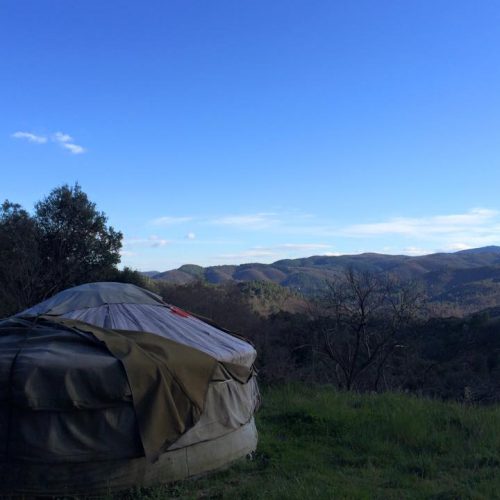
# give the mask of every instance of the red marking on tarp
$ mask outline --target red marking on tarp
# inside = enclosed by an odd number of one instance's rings
[[[187,312],[177,307],[173,306],[174,307],[170,307],[171,312],[180,316],[186,318],[190,316]]]

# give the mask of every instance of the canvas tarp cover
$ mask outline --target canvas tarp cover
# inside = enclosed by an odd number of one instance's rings
[[[19,317],[44,315],[57,316],[78,320],[104,328],[140,331],[144,331],[156,334],[202,351],[222,362],[242,365],[250,368],[255,361],[256,351],[250,343],[234,334],[221,329],[190,314],[185,314],[177,308],[164,303],[160,296],[131,284],[105,282],[85,284],[65,290],[37,305],[19,314]]]
[[[140,442],[146,456],[152,461],[197,422],[203,411],[208,387],[216,368],[221,366],[214,358],[200,351],[153,334],[142,332],[107,330],[77,321],[51,317],[39,317],[34,319],[11,318],[0,323],[0,426],[1,460],[53,461],[103,459],[111,458],[109,453],[125,459],[123,446],[138,450],[133,436],[119,436],[121,420],[136,419]],[[64,456],[68,446],[66,440],[70,425],[80,426],[85,435],[78,435],[79,447],[72,447],[72,452],[81,448],[81,457]],[[33,424],[36,413],[51,415],[60,424],[48,429],[38,428]],[[252,377],[251,370],[229,365],[223,369],[245,383]],[[109,432],[113,432],[114,449],[100,449],[99,441],[110,442]],[[23,416],[30,414],[30,425],[22,426]],[[88,418],[88,422],[73,422],[74,418]],[[23,431],[31,435],[23,436]]]
[[[56,315],[62,315],[69,311],[95,307],[105,304],[111,304],[128,303],[141,304],[160,305],[164,304],[160,296],[150,291],[136,286],[132,284],[109,282],[98,282],[81,285],[64,290],[23,312],[21,315],[39,315],[43,314]]]

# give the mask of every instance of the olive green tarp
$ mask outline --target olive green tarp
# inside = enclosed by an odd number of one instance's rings
[[[150,460],[154,460],[198,421],[203,412],[208,386],[217,371],[244,383],[252,376],[252,370],[239,366],[220,363],[211,356],[192,348],[153,334],[142,332],[109,330],[73,320],[42,316],[37,318],[13,318],[0,322],[0,415],[0,439],[3,444],[0,454],[0,460],[28,460],[45,462],[72,459],[57,451],[65,449],[66,433],[57,431],[61,426],[46,430],[50,446],[46,456],[42,447],[35,453],[22,448],[23,443],[9,433],[12,428],[15,408],[35,413],[43,411],[57,413],[58,417],[75,414],[75,410],[88,409],[98,413],[102,408],[111,408],[112,416],[107,415],[105,420],[111,420],[115,430],[119,428],[120,418],[127,418],[125,408],[133,408],[144,455]],[[86,428],[90,443],[86,447],[87,459],[103,459],[110,458],[91,453],[93,446],[97,447],[99,434],[106,432],[106,426],[100,421],[95,428]],[[93,359],[92,363],[86,363],[81,359]],[[37,436],[30,436],[33,442],[37,440]],[[44,432],[35,428],[32,432]]]

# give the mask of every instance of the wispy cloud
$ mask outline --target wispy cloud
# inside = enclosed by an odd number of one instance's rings
[[[421,255],[441,251],[450,252],[500,243],[500,211],[484,208],[475,208],[466,212],[446,215],[439,215],[416,218],[400,217],[374,223],[351,225],[340,230],[338,236],[352,238],[401,238],[407,242],[407,246],[402,245],[398,252],[410,255]]]
[[[56,132],[48,136],[35,134],[30,132],[18,131],[11,134],[11,137],[17,139],[22,139],[32,143],[41,144],[46,144],[50,140],[50,141],[59,145],[64,149],[68,151],[72,154],[78,155],[86,152],[85,148],[75,143],[71,136],[62,132]]]
[[[168,226],[182,224],[189,222],[196,222],[197,224],[217,226],[223,227],[229,229],[242,229],[253,230],[276,229],[286,233],[288,228],[292,228],[292,233],[294,228],[293,224],[302,219],[313,217],[309,215],[305,216],[298,214],[289,214],[285,213],[281,214],[274,212],[258,212],[247,214],[237,214],[217,215],[209,216],[205,215],[185,216],[162,216],[152,219],[148,224],[160,226]]]
[[[73,138],[69,135],[61,132],[55,132],[52,137],[54,138],[52,139],[56,142],[64,143],[73,142]]]
[[[186,216],[161,216],[150,221],[150,224],[158,226],[166,226],[180,224],[192,221],[194,217]]]
[[[466,250],[472,248],[474,248],[469,244],[461,242],[455,242],[450,244],[449,244],[446,249],[450,251],[457,251]],[[428,253],[430,252],[425,252]]]
[[[123,257],[132,257],[136,255],[136,253],[131,251],[122,249],[121,251],[120,249],[120,255]]]
[[[169,240],[164,239],[156,235],[152,235],[147,238],[132,238],[124,240],[124,248],[135,247],[145,247],[156,248],[165,246],[169,244]]]
[[[126,241],[125,250],[141,253],[149,260],[154,253],[158,259],[168,258],[166,252],[152,252],[145,249],[179,244],[178,258],[204,264],[239,264],[245,262],[255,262],[270,263],[278,260],[316,255],[332,256],[368,252],[376,252],[393,254],[422,255],[441,251],[448,252],[489,245],[500,244],[500,211],[482,207],[445,214],[432,214],[420,217],[396,217],[378,220],[368,223],[361,220],[357,224],[341,225],[338,221],[321,216],[305,215],[295,211],[260,211],[255,213],[181,216],[164,216],[150,221],[149,225],[166,226],[173,237],[167,241],[158,236],[145,237]],[[163,232],[167,230],[152,228],[151,232]],[[170,265],[165,263],[159,267],[166,268]],[[197,254],[197,246],[204,246]],[[209,239],[203,239],[209,233]]]
[[[318,250],[331,248],[331,245],[326,244],[308,243],[286,243],[275,248],[287,249],[299,251],[308,250]]]
[[[218,260],[224,260],[231,261],[235,260],[239,262],[239,261],[247,259],[259,258],[267,258],[272,257],[276,258],[279,254],[269,249],[261,248],[254,248],[252,249],[244,250],[239,252],[233,253],[222,254],[217,257]]]
[[[360,236],[364,237],[369,236],[392,235],[415,236],[422,238],[427,236],[446,233],[473,232],[477,233],[488,229],[495,229],[489,225],[498,215],[498,211],[482,208],[476,208],[461,214],[441,215],[418,218],[408,218],[400,217],[377,223],[351,225],[343,229],[341,232],[348,236]]]
[[[237,215],[231,215],[215,218],[209,221],[211,224],[235,227],[245,229],[261,229],[273,226],[279,223],[280,221],[276,213],[266,212],[260,212],[262,213]]]
[[[47,142],[47,137],[29,132],[22,131],[18,131],[11,134],[12,139],[13,138],[18,139],[28,140],[27,141],[32,143],[43,144]]]
[[[409,246],[404,248],[403,248],[401,252],[397,252],[397,253],[401,253],[404,255],[414,256],[425,255],[432,253],[432,251],[430,250],[414,246]],[[390,251],[387,253],[391,253]]]
[[[62,132],[55,132],[52,136],[52,140],[57,143],[63,148],[67,150],[71,153],[76,155],[85,153],[86,149],[79,145],[74,143],[73,137],[69,135]]]
[[[339,255],[335,253],[324,251],[331,248],[331,245],[319,243],[286,243],[273,246],[257,246],[234,253],[227,253],[219,255],[216,259],[221,260],[241,262],[250,259],[257,259],[268,262],[288,258],[292,258],[301,255],[305,252],[313,252],[319,250],[322,255]]]
[[[153,235],[149,237],[150,246],[153,247],[161,247],[166,246],[169,242],[168,240],[161,238],[155,235]]]
[[[68,143],[64,143],[60,145],[65,149],[69,150],[72,154],[82,154],[86,152],[86,149],[81,146],[74,144]]]

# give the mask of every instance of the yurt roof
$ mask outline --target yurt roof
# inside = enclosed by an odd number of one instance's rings
[[[109,304],[138,304],[165,305],[160,296],[148,290],[144,289],[132,284],[111,282],[97,282],[77,286],[61,291],[48,299],[24,311],[20,315],[27,316],[32,316],[44,314],[53,315],[63,315],[72,311],[89,308],[97,307]]]
[[[161,297],[149,291],[131,284],[108,282],[100,282],[81,285],[63,291],[23,312],[17,316],[26,317],[45,315],[56,316],[85,322],[103,328],[149,332],[194,348],[212,356],[219,361],[232,363],[249,367],[255,362],[256,352],[251,344],[196,317],[162,301]]]

